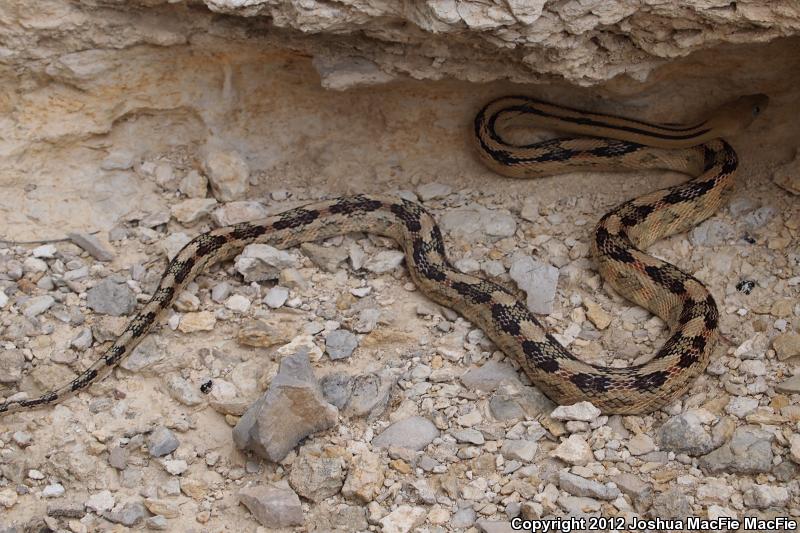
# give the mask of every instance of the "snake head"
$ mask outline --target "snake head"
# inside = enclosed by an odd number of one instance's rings
[[[769,99],[767,95],[761,94],[754,94],[740,97],[718,108],[709,122],[713,123],[714,127],[719,128],[721,134],[726,135],[736,134],[751,124],[754,119],[764,112],[768,105]]]
[[[739,99],[744,101],[744,105],[749,105],[752,117],[754,118],[760,115],[768,107],[769,97],[764,94],[757,94],[753,95],[745,96]]]

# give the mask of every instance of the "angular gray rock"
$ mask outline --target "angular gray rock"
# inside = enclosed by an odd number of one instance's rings
[[[559,487],[572,495],[582,497],[588,497],[605,500],[613,500],[620,495],[620,490],[612,485],[605,485],[599,482],[581,477],[564,470],[559,472]]]
[[[345,406],[349,400],[352,393],[351,383],[353,378],[345,372],[334,372],[323,377],[320,381],[321,390],[326,401],[336,407],[341,411]]]
[[[700,458],[700,467],[704,470],[712,473],[721,472],[751,474],[768,472],[772,466],[773,455],[771,443],[774,438],[774,435],[755,426],[741,426],[735,430],[730,441],[712,452]]]
[[[496,361],[489,361],[479,367],[471,368],[461,376],[461,382],[468,390],[478,390],[488,392],[494,391],[501,385],[505,383],[520,384],[519,377],[516,372],[510,365]]]
[[[330,428],[338,422],[338,408],[326,402],[311,368],[307,353],[303,351],[283,359],[280,364],[279,370],[266,393],[249,407],[233,430],[233,436],[236,446],[241,449],[251,451],[264,458],[274,462],[279,462],[304,438],[310,434]]]
[[[21,379],[25,363],[25,357],[21,350],[2,350],[0,353],[0,383],[5,384],[16,383]]]
[[[411,449],[417,451],[422,450],[439,435],[439,431],[433,423],[427,419],[419,416],[413,416],[394,423],[389,426],[379,435],[373,439],[372,443],[374,447],[381,448],[398,447]]]
[[[655,498],[649,514],[654,518],[671,519],[685,519],[692,515],[689,501],[681,490],[677,488],[674,488],[662,493]]]
[[[289,253],[265,244],[251,244],[244,248],[241,254],[236,258],[235,265],[236,270],[243,275],[245,282],[274,280],[278,279],[282,269],[295,267],[295,258]]]
[[[123,504],[119,504],[109,511],[102,513],[103,517],[112,522],[121,524],[127,527],[132,527],[138,524],[150,515],[150,514],[142,502],[128,502]]]
[[[506,460],[518,460],[524,463],[531,463],[538,448],[538,444],[532,441],[521,439],[506,439],[503,444],[501,449],[501,453]]]
[[[660,449],[696,456],[709,453],[714,447],[712,435],[703,425],[700,418],[693,411],[689,411],[669,418],[658,431],[657,439]]]
[[[529,256],[521,256],[514,259],[509,270],[509,276],[516,282],[518,287],[525,291],[527,296],[526,303],[529,310],[534,313],[541,314],[549,314],[553,312],[559,272],[557,268],[549,264],[541,262]]]
[[[87,304],[91,309],[97,313],[105,314],[113,316],[120,316],[129,314],[135,309],[136,299],[134,293],[127,285],[115,282],[109,279],[105,279],[87,291]]]
[[[95,236],[87,233],[75,232],[68,232],[67,236],[73,243],[87,252],[95,259],[106,262],[114,260],[114,253],[110,250]]]
[[[346,465],[340,451],[333,447],[322,449],[317,446],[310,445],[302,447],[293,463],[289,479],[290,486],[302,497],[313,501],[318,502],[336,494],[340,491],[343,485],[346,473]]]
[[[220,201],[229,201],[238,199],[244,196],[247,190],[250,171],[245,159],[236,151],[211,150],[206,156],[205,167],[208,180],[213,194]]]
[[[630,496],[633,503],[639,510],[649,506],[653,497],[653,489],[651,484],[644,481],[635,475],[630,473],[622,473],[613,477],[612,480],[622,492]]]
[[[33,318],[48,310],[55,302],[54,297],[47,295],[42,295],[28,299],[22,306],[23,315],[29,318]]]
[[[489,407],[492,416],[498,420],[506,420],[529,417],[533,419],[543,414],[550,413],[556,405],[535,387],[523,386],[502,387],[494,393],[490,399]]]
[[[325,339],[326,346],[325,348],[331,360],[337,360],[346,358],[350,356],[358,345],[358,337],[351,332],[343,329],[338,329],[329,333]]]
[[[371,373],[351,376],[343,372],[338,372],[327,375],[319,382],[325,399],[339,409],[341,415],[347,418],[358,417],[365,417],[371,420],[381,415],[388,404],[392,390],[397,380],[396,375],[388,371],[384,371],[379,374]]]
[[[176,450],[180,444],[178,439],[172,431],[164,426],[160,426],[150,434],[147,440],[149,454],[153,457],[161,457],[169,454]]]
[[[260,524],[268,528],[283,528],[302,525],[304,521],[301,502],[297,494],[288,488],[283,487],[258,485],[242,488],[238,495],[240,503],[246,506]]]
[[[329,272],[333,273],[339,268],[339,264],[348,258],[349,253],[343,246],[324,246],[314,243],[304,243],[300,245],[300,250],[316,265],[323,270]]]
[[[744,504],[750,507],[761,509],[766,509],[772,507],[783,508],[788,504],[790,497],[789,491],[784,487],[766,485],[754,484],[747,489],[743,495]]]

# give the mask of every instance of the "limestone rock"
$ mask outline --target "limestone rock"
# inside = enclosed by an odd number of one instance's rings
[[[686,412],[672,417],[665,422],[658,431],[658,440],[660,448],[678,453],[686,453],[690,455],[702,455],[708,453],[715,447],[713,441],[711,433],[702,425],[704,421],[708,422],[703,413],[697,411],[689,410]]]
[[[591,449],[585,439],[579,435],[573,434],[559,444],[559,446],[552,451],[551,455],[573,465],[585,465],[594,459]]]
[[[730,441],[719,448],[700,458],[700,467],[711,473],[721,472],[758,473],[768,472],[772,466],[773,453],[771,443],[774,438],[772,434],[755,426],[742,426],[736,429]]]
[[[293,489],[302,497],[317,502],[325,499],[338,493],[342,487],[344,481],[346,464],[343,456],[343,450],[332,447],[323,449],[313,446],[305,446],[301,450],[292,465],[292,469],[289,478],[289,482]]]
[[[228,201],[240,199],[244,196],[247,190],[249,174],[249,169],[247,164],[240,154],[234,151],[223,151],[213,150],[207,155],[205,163],[209,183],[214,196],[220,201]]]
[[[380,489],[384,480],[384,469],[378,454],[367,451],[363,451],[355,456],[344,484],[342,488],[342,493],[346,498],[366,503],[370,502]]]
[[[239,500],[265,528],[283,528],[302,525],[304,521],[300,499],[294,492],[287,488],[259,485],[242,488],[239,492]]]
[[[373,446],[385,448],[394,447],[406,448],[418,451],[424,448],[439,435],[439,431],[433,423],[427,419],[419,416],[414,416],[399,421],[392,424],[373,440]]]
[[[330,428],[338,422],[338,410],[324,400],[323,396],[312,370],[306,352],[300,352],[293,356],[285,357],[281,362],[278,373],[273,379],[267,392],[248,409],[238,422],[233,431],[234,442],[238,448],[251,451],[264,458],[274,462],[279,462],[294,448],[299,441],[312,433]]]

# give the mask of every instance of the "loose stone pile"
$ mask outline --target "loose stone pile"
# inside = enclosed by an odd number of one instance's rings
[[[726,339],[709,368],[684,397],[660,412],[642,416],[604,416],[590,403],[556,407],[477,328],[419,294],[404,269],[402,256],[387,239],[357,233],[287,251],[252,244],[234,261],[215,266],[195,280],[178,299],[164,327],[152,333],[110,378],[56,408],[3,418],[0,431],[0,532],[43,525],[73,532],[107,529],[109,523],[155,530],[215,531],[224,526],[240,530],[302,526],[319,529],[401,531],[504,531],[509,518],[592,515],[635,517],[798,516],[800,507],[800,333],[800,255],[796,247],[800,226],[797,204],[770,189],[736,197],[722,212],[689,233],[657,243],[652,251],[703,279],[717,298]],[[302,188],[278,190],[259,200],[238,201],[248,189],[248,166],[236,153],[210,154],[203,172],[187,171],[165,159],[141,163],[142,175],[179,199],[167,213],[146,213],[125,221],[107,235],[70,234],[69,241],[36,245],[0,245],[0,392],[43,390],[64,382],[95,358],[156,286],[164,263],[192,236],[214,226],[264,216],[320,197]],[[618,198],[592,192],[546,204],[501,193],[490,195],[431,182],[398,194],[421,201],[438,216],[455,266],[525,290],[528,308],[544,316],[559,340],[585,360],[616,366],[636,365],[651,356],[665,336],[664,323],[605,289],[587,254],[590,224]]]

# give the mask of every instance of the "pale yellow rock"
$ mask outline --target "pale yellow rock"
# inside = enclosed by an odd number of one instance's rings
[[[800,356],[800,334],[792,332],[779,335],[773,340],[773,347],[779,360],[786,360],[792,357]]]
[[[12,507],[17,503],[18,497],[16,491],[12,488],[5,488],[0,490],[0,506],[10,509]]]
[[[787,317],[791,316],[793,307],[795,303],[793,300],[786,298],[782,298],[775,301],[772,305],[770,311],[771,314],[778,317]]]
[[[427,518],[428,522],[435,525],[439,525],[447,523],[450,518],[450,512],[446,509],[439,505],[434,505],[429,512]]]
[[[584,300],[584,306],[586,309],[586,317],[600,330],[606,329],[611,323],[612,316],[607,312],[598,304],[590,300]]]
[[[591,449],[586,441],[580,435],[572,434],[566,439],[556,448],[551,453],[551,455],[573,465],[585,465],[594,459]]]
[[[145,506],[151,513],[163,516],[167,518],[177,518],[180,514],[180,510],[176,501],[170,501],[162,499],[150,498],[145,498],[143,502]]]
[[[383,483],[384,478],[383,467],[380,460],[380,456],[372,452],[366,451],[355,456],[349,472],[341,491],[346,498],[364,503],[370,502],[380,489]]]
[[[791,460],[800,465],[800,434],[795,433],[789,437],[789,441],[790,449],[789,449]]]
[[[185,313],[181,318],[178,328],[182,333],[191,333],[199,331],[212,331],[216,323],[216,319],[213,313],[209,311],[202,311],[200,312]]]
[[[200,500],[205,497],[208,487],[207,483],[201,480],[190,478],[181,478],[180,483],[181,491],[188,496],[196,500]]]
[[[184,224],[195,222],[202,217],[208,215],[217,202],[214,198],[191,198],[175,204],[171,208],[171,214],[175,219]]]
[[[247,322],[242,326],[237,334],[237,341],[242,345],[254,347],[267,347],[289,343],[294,338],[298,331],[298,325],[293,322],[267,322],[260,320],[252,320]]]

